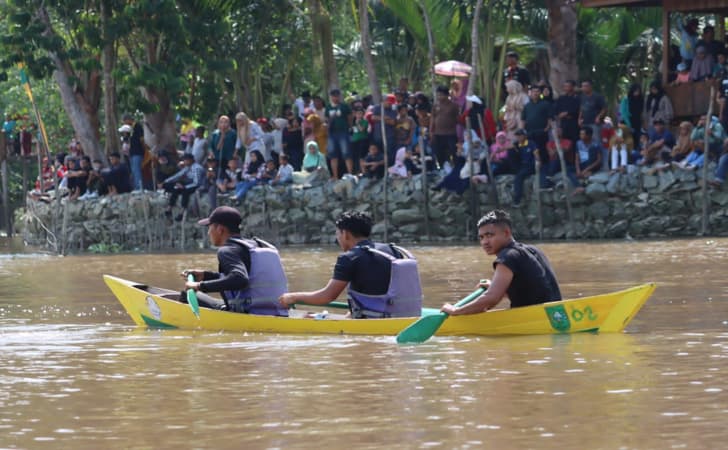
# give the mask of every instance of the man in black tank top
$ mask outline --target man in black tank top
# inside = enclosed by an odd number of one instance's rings
[[[493,264],[495,272],[492,281],[486,283],[487,291],[474,301],[460,307],[449,304],[443,306],[442,311],[451,315],[472,314],[489,310],[499,303],[504,296],[508,296],[513,308],[561,300],[561,293],[554,273],[546,256],[536,247],[518,242],[513,238],[511,221],[508,213],[500,210],[494,210],[482,217],[478,223],[478,235],[481,246],[488,255],[497,255]]]

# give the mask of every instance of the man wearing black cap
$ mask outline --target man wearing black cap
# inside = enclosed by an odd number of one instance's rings
[[[184,167],[180,171],[164,180],[163,185],[163,189],[170,194],[169,204],[165,213],[166,216],[171,216],[172,208],[176,205],[177,197],[181,195],[181,205],[183,209],[187,208],[190,195],[203,185],[205,177],[205,172],[203,167],[195,161],[192,154],[188,153],[183,156]],[[178,221],[182,220],[182,212],[174,219]]]
[[[527,89],[530,84],[530,75],[527,69],[519,65],[519,57],[517,53],[513,51],[511,51],[506,54],[506,64],[507,66],[504,70],[501,92],[504,99],[507,95],[505,84],[507,81],[514,80],[520,82],[523,87],[524,91]]]
[[[185,282],[185,288],[198,291],[197,298],[201,306],[213,309],[224,309],[235,312],[255,314],[288,316],[287,309],[280,306],[277,300],[287,289],[287,280],[277,250],[271,245],[259,239],[243,239],[240,235],[240,226],[242,218],[238,210],[232,207],[222,206],[215,209],[208,218],[200,220],[198,224],[208,227],[207,234],[212,245],[217,246],[218,272],[193,269],[184,270],[182,274],[185,279],[192,274],[195,280]],[[222,301],[205,294],[211,292],[221,292]]]

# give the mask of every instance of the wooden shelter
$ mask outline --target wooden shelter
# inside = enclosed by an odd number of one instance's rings
[[[673,86],[668,85],[668,61],[670,41],[670,14],[675,13],[684,13],[717,15],[719,20],[716,21],[716,37],[722,40],[724,36],[724,18],[728,13],[728,0],[581,0],[583,7],[601,8],[606,7],[662,7],[662,39],[663,43],[662,56],[662,81],[666,92],[672,102],[676,117],[684,117],[704,114],[710,101],[710,86],[716,86],[717,82],[709,81],[684,84]]]

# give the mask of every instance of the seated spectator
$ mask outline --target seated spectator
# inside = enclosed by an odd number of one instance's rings
[[[234,192],[238,183],[243,181],[243,173],[239,166],[239,159],[233,159],[228,161],[227,168],[221,173],[219,177],[215,174],[216,183],[215,183],[220,193]],[[217,166],[217,162],[215,160],[215,166]],[[208,172],[211,167],[208,166]]]
[[[271,182],[272,185],[282,185],[289,184],[293,182],[293,176],[294,168],[290,163],[289,156],[285,154],[281,154],[279,157],[279,167],[275,178]]]
[[[265,168],[261,176],[260,180],[262,184],[270,184],[274,180],[277,175],[277,169],[276,164],[274,160],[271,159],[265,162]]]
[[[679,126],[679,133],[677,137],[676,142],[672,149],[670,157],[672,161],[678,162],[686,158],[689,153],[693,150],[693,144],[691,137],[693,126],[691,122],[687,121],[682,121]]]
[[[672,163],[672,167],[681,169],[686,170],[693,171],[702,168],[704,161],[704,157],[703,148],[695,147],[683,160],[678,162],[674,161]]]
[[[168,156],[167,152],[163,151],[158,155],[157,160],[156,171],[155,175],[157,182],[157,189],[162,189],[162,185],[165,180],[173,175],[178,172],[179,169],[177,165],[172,162]]]
[[[723,127],[716,116],[711,117],[708,135],[710,156],[714,158],[721,152],[723,143],[727,136]],[[700,118],[698,123],[691,133],[691,139],[695,145],[703,148],[705,133],[706,117],[705,115]]]
[[[395,129],[395,141],[397,149],[404,147],[411,150],[413,143],[413,139],[416,125],[414,120],[409,116],[407,104],[399,104],[397,108],[397,115]]]
[[[46,155],[42,160],[41,174],[39,174],[35,184],[35,189],[36,193],[43,193],[55,189],[54,178],[54,167],[50,164],[50,160]]]
[[[312,184],[316,182],[325,180],[329,178],[329,174],[326,162],[326,157],[319,150],[318,144],[313,140],[306,143],[306,152],[302,164],[303,170],[298,172],[294,172],[293,177],[293,182],[297,184]]]
[[[542,164],[539,181],[541,189],[545,189],[553,187],[553,183],[547,177],[552,177],[561,172],[561,163],[556,142],[551,139],[546,145],[546,156],[541,160],[545,160]],[[559,138],[558,144],[561,149],[566,169],[566,174],[571,183],[574,188],[578,188],[580,184],[576,176],[574,144],[571,140],[563,136],[562,130],[559,126],[556,131]]]
[[[715,173],[715,179],[710,181],[712,185],[720,188],[725,182],[726,178],[728,175],[728,139],[726,139],[723,145],[723,150],[722,154],[719,159],[717,167]]]
[[[121,155],[117,152],[109,154],[109,167],[102,171],[102,176],[109,195],[113,195],[131,192],[131,185],[130,174],[128,166],[121,162]]]
[[[643,165],[651,165],[661,160],[663,164],[669,162],[669,156],[675,143],[675,139],[671,132],[667,129],[664,123],[660,118],[653,122],[653,128],[648,131],[649,142],[646,147],[642,152],[643,158]]]
[[[238,182],[235,189],[234,201],[237,205],[242,201],[249,190],[255,186],[261,183],[266,167],[264,158],[261,152],[257,150],[253,150],[249,156],[250,160],[245,166],[243,170],[242,180]]]
[[[370,178],[378,179],[383,178],[385,163],[383,154],[380,152],[379,147],[375,144],[371,144],[369,147],[369,152],[362,165],[363,176]]]
[[[526,130],[520,129],[515,132],[516,137],[516,141],[514,145],[515,151],[511,153],[514,157],[512,163],[516,169],[513,187],[513,206],[519,208],[523,193],[523,184],[526,178],[535,173],[535,160],[538,150],[534,142],[528,139]],[[585,127],[585,129],[591,130],[591,128]]]
[[[728,64],[726,54],[725,52],[721,52],[717,54],[717,60],[713,68],[712,78],[718,80],[723,80],[728,79]]]
[[[580,138],[576,144],[575,167],[576,177],[585,179],[600,170],[602,166],[602,149],[600,144],[593,139],[593,129],[590,127],[583,127],[580,132]]]
[[[677,75],[675,81],[672,83],[675,85],[684,84],[690,82],[690,71],[685,63],[679,63],[677,66]]]
[[[222,178],[223,174],[218,165],[218,162],[216,158],[210,154],[206,159],[205,166],[205,181],[200,189],[207,195],[208,202],[211,210],[214,210],[217,206],[218,184]],[[238,159],[234,159],[237,165]]]
[[[713,72],[713,56],[707,53],[705,46],[698,46],[695,51],[695,56],[690,71],[690,81],[702,81],[711,77]]]
[[[89,169],[87,181],[86,180],[87,189],[86,193],[79,197],[79,200],[86,200],[96,198],[107,193],[107,189],[105,185],[104,180],[101,174],[103,169],[103,165],[101,160],[94,160]]]
[[[205,178],[205,171],[203,167],[196,162],[192,154],[185,154],[183,157],[183,167],[179,172],[164,180],[163,185],[164,190],[170,194],[169,203],[165,212],[166,216],[171,217],[173,207],[176,206],[177,198],[181,195],[181,206],[183,210],[187,208],[190,196],[199,188],[203,186]],[[181,222],[183,215],[181,211],[174,219]]]
[[[609,173],[612,174],[617,172],[622,173],[626,173],[629,160],[629,150],[625,138],[625,131],[619,128],[610,141],[608,148],[609,148]]]
[[[411,177],[411,172],[408,172],[407,166],[405,164],[407,149],[404,145],[397,150],[395,157],[395,163],[388,168],[388,173],[394,178],[407,178]]]
[[[85,193],[87,188],[86,184],[88,177],[90,166],[90,158],[85,156],[80,159],[72,158],[69,163],[69,168],[66,174],[67,182],[67,187],[70,193],[70,199],[75,200]]]
[[[496,134],[495,142],[490,147],[491,168],[493,172],[493,177],[503,174],[509,174],[516,173],[510,163],[510,151],[514,148],[512,142],[508,140],[507,135],[505,131],[501,131]]]

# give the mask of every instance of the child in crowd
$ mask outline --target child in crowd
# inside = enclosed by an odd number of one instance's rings
[[[363,176],[370,178],[383,178],[384,174],[384,168],[385,164],[383,155],[380,151],[378,146],[372,143],[369,147],[369,151],[362,165]]]
[[[279,167],[275,178],[271,182],[272,185],[278,185],[289,184],[293,182],[293,174],[294,170],[293,166],[289,163],[289,156],[285,154],[281,154],[279,157]]]
[[[681,62],[677,66],[677,76],[673,84],[677,85],[687,83],[690,81],[690,72],[686,64]]]
[[[271,184],[277,175],[277,171],[276,164],[274,160],[270,159],[271,160],[266,161],[264,173],[261,176],[261,182],[264,184]]]
[[[238,183],[243,181],[242,175],[242,171],[239,167],[239,163],[238,159],[232,159],[228,161],[227,168],[222,173],[219,179],[216,180],[216,184],[219,191],[224,194],[231,191],[234,191]],[[216,178],[216,174],[210,170],[212,169],[208,164],[208,173],[212,172],[211,176]]]
[[[726,54],[723,52],[717,54],[717,59],[716,63],[713,68],[712,78],[717,80],[721,80],[728,79],[728,67]]]

